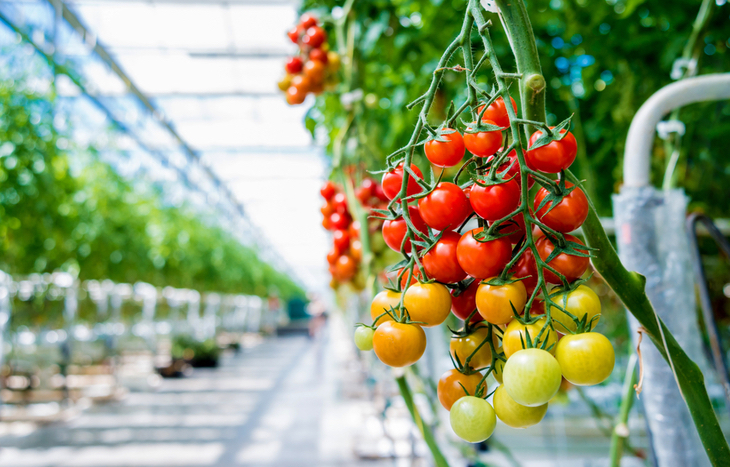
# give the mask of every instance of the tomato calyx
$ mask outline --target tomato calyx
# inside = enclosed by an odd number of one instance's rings
[[[548,191],[548,195],[544,197],[535,210],[535,212],[540,212],[540,216],[543,217],[550,212],[560,204],[566,196],[567,196],[578,187],[575,185],[568,187],[566,185],[565,177],[561,177],[558,183],[548,183],[538,178],[537,183],[544,187]],[[542,209],[546,207],[549,203],[553,203],[547,208],[547,210],[542,213]]]
[[[494,277],[488,280],[479,282],[482,284],[485,284],[495,286],[502,286],[507,285],[521,281],[532,276],[528,276],[517,278],[513,278],[512,274],[507,275],[509,276],[503,277]]]
[[[570,126],[573,115],[572,115],[559,124],[551,128],[544,124],[540,123],[539,125],[542,129],[540,138],[539,136],[527,150],[530,151],[547,145],[554,141],[561,141],[568,133],[567,129]]]
[[[543,229],[541,229],[547,238],[555,245],[553,250],[544,261],[548,266],[548,268],[552,269],[548,263],[563,253],[574,256],[593,258],[591,251],[598,251],[598,249],[586,246],[586,245],[568,240],[562,234],[556,235]],[[564,276],[558,272],[557,275],[565,285],[566,282]]]
[[[547,347],[548,342],[547,335],[546,335],[544,340],[541,340],[544,332],[548,329],[547,334],[552,330],[552,332],[556,332],[551,322],[547,322],[540,331],[535,339],[531,339],[529,329],[525,329],[524,337],[520,333],[520,339],[523,349],[538,348],[536,349],[544,350],[550,352],[556,344],[554,343]]]
[[[475,240],[480,243],[485,243],[505,237],[511,236],[514,232],[508,232],[502,231],[500,233],[498,228],[493,229],[498,231],[496,233],[490,232],[492,229],[491,227],[482,229],[481,231],[477,233],[472,235]],[[497,220],[494,224],[498,226],[502,224]]]

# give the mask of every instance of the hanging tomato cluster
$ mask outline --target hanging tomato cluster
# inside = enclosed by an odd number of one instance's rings
[[[326,86],[333,83],[335,75],[340,66],[340,55],[333,51],[328,51],[327,34],[315,17],[309,14],[303,14],[300,18],[299,23],[287,33],[290,40],[299,46],[299,54],[289,58],[284,66],[286,74],[278,84],[279,89],[285,92],[287,102],[291,105],[297,105],[303,103],[308,93],[319,94],[325,90]]]
[[[331,181],[327,181],[320,189],[320,193],[326,202],[321,209],[323,217],[322,225],[327,230],[332,231],[333,247],[327,256],[330,272],[332,276],[332,287],[336,289],[339,284],[349,282],[356,278],[363,254],[360,228],[360,224],[353,217],[349,209],[347,197],[341,187]],[[364,178],[359,187],[355,189],[355,196],[360,204],[368,213],[376,207],[384,207],[386,198],[380,185],[371,178]],[[383,223],[378,219],[371,219],[368,224],[369,233],[376,234],[380,229]]]
[[[382,180],[383,192],[391,202],[387,209],[377,213],[386,218],[382,230],[385,243],[406,258],[394,267],[398,276],[391,286],[377,295],[371,305],[372,326],[359,325],[354,338],[361,351],[373,349],[382,363],[397,368],[417,363],[427,348],[424,328],[442,324],[451,312],[465,324],[451,337],[450,352],[454,367],[438,381],[438,399],[450,413],[452,427],[457,435],[472,443],[491,437],[497,417],[510,427],[521,428],[539,423],[564,380],[579,386],[602,383],[612,373],[615,357],[612,345],[604,335],[592,331],[600,316],[601,306],[597,295],[580,280],[588,270],[590,249],[570,233],[582,225],[588,214],[588,201],[581,188],[565,181],[565,170],[575,161],[577,142],[568,130],[569,120],[555,127],[543,127],[534,132],[524,153],[509,130],[512,116],[518,113],[513,99],[510,112],[501,96],[493,95],[477,107],[463,133],[455,128],[453,117],[437,129],[427,128],[431,134],[424,143],[424,154],[433,166],[444,168],[462,165],[452,182],[437,180],[427,183],[417,165],[392,161]],[[491,373],[499,383],[490,405],[486,378]],[[469,181],[459,184],[459,178],[468,173]],[[558,174],[557,181],[546,174]]]

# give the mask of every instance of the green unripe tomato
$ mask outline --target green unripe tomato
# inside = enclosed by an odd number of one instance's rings
[[[456,401],[451,408],[450,415],[450,423],[453,430],[460,438],[468,442],[477,443],[488,439],[494,432],[496,425],[496,416],[493,408],[486,400],[472,396],[464,396]]]
[[[354,337],[355,344],[358,349],[362,351],[369,351],[373,349],[373,340],[374,330],[366,326],[358,326],[355,332]]]
[[[547,411],[548,404],[544,404],[536,407],[528,407],[517,403],[509,395],[503,386],[499,386],[495,392],[493,398],[494,409],[497,416],[503,423],[513,428],[525,428],[539,423],[544,417]]]
[[[530,407],[536,407],[547,403],[558,392],[562,380],[561,367],[557,360],[547,351],[535,348],[521,350],[513,354],[506,362],[503,371],[503,386],[512,399],[519,404]]]

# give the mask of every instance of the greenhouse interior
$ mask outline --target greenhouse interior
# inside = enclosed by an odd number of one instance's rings
[[[725,0],[30,0],[0,1],[0,467],[385,467],[667,467],[730,466],[730,143],[730,7]]]

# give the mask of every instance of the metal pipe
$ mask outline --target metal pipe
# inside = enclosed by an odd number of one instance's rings
[[[686,79],[666,86],[650,97],[641,107],[633,119],[626,140],[623,175],[624,185],[628,187],[644,187],[650,185],[650,158],[656,127],[663,117],[672,110],[692,103],[730,99],[730,73],[704,75]]]

